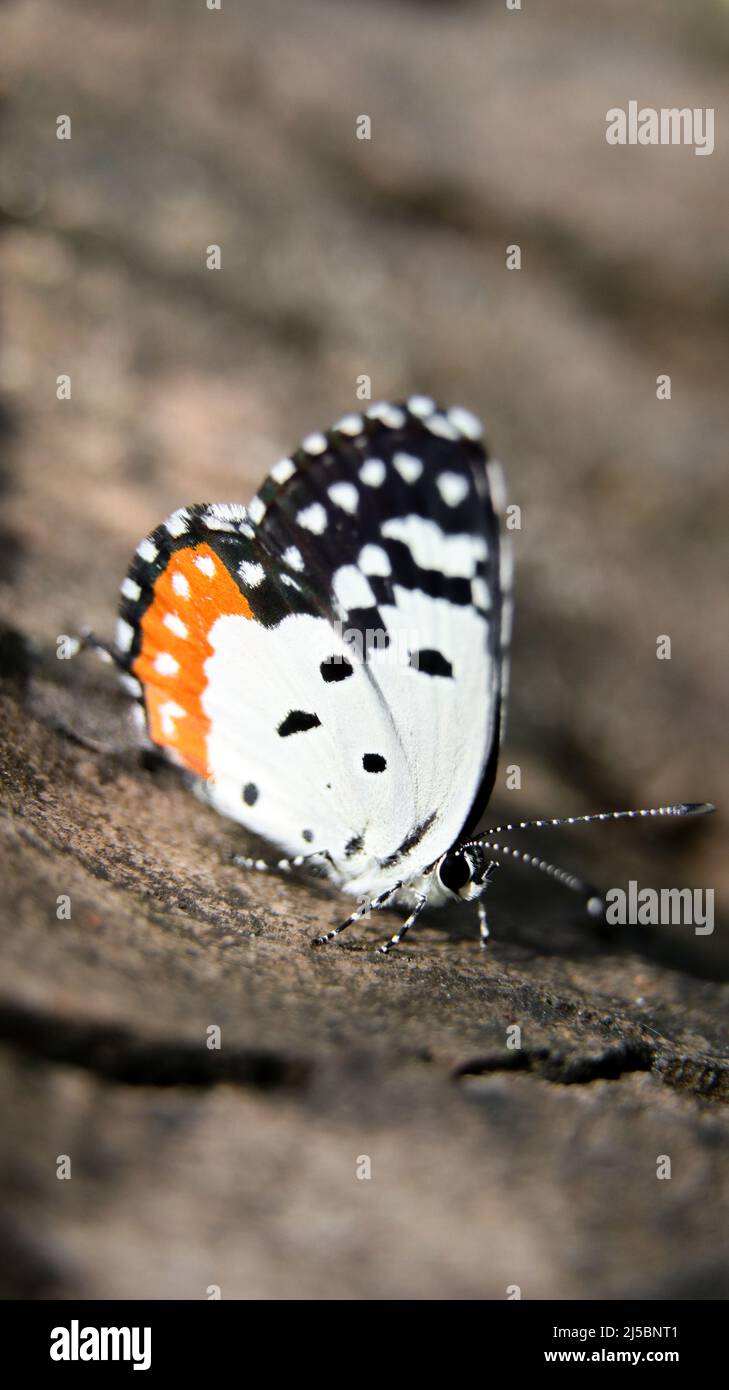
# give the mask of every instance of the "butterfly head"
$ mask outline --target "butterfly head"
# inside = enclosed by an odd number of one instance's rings
[[[436,866],[436,875],[439,883],[450,895],[463,901],[472,901],[480,896],[491,876],[491,871],[494,866],[493,861],[479,844],[470,843],[465,845],[454,847],[441,857]]]

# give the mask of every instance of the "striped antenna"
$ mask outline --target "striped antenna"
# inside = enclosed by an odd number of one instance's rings
[[[479,838],[468,843],[476,844],[497,856],[497,864],[503,859],[512,859],[540,871],[566,887],[587,899],[587,910],[592,915],[601,915],[605,904],[596,889],[571,872],[533,855],[507,845]]]
[[[480,833],[476,838],[479,844],[495,834],[508,833],[519,830],[535,828],[547,828],[590,823],[654,817],[684,817],[712,813],[716,808],[712,803],[687,803],[683,802],[660,807],[621,811],[615,811],[559,818],[530,820],[510,823],[489,828]]]
[[[490,828],[470,840],[468,844],[477,845],[495,855],[498,863],[501,859],[511,859],[540,871],[586,899],[587,911],[594,916],[600,916],[604,909],[604,901],[594,888],[572,873],[534,855],[493,840],[494,835],[535,828],[547,828],[610,821],[656,817],[681,817],[706,814],[716,810],[712,803],[680,803],[662,807],[599,813],[569,817],[520,821]]]

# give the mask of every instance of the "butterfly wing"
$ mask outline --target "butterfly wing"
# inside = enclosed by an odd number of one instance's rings
[[[453,843],[486,803],[495,774],[503,669],[499,530],[476,420],[465,411],[441,412],[421,397],[404,407],[384,405],[345,418],[328,434],[311,435],[290,459],[280,460],[248,508],[230,504],[182,509],[141,544],[125,584],[117,642],[143,700],[151,739],[203,780],[213,805],[294,854],[321,850],[333,860],[333,876],[352,892],[371,892],[417,873]]]

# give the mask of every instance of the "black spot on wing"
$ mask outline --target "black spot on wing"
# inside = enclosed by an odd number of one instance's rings
[[[369,576],[369,583],[379,605],[393,601],[393,584],[419,591],[433,598],[443,597],[453,604],[465,606],[471,603],[471,588],[469,579],[445,575],[441,570],[423,568],[416,563],[409,548],[403,541],[379,535],[377,543],[385,550],[391,565],[391,576]],[[484,562],[478,561],[476,570],[478,574]]]
[[[254,805],[258,799],[259,793],[257,786],[252,783],[247,783],[243,789],[243,799],[246,804],[250,806]]]
[[[300,710],[292,710],[278,727],[277,731],[280,737],[288,737],[297,733],[307,731],[313,728],[320,726],[321,722],[316,714]]]
[[[320,666],[320,672],[323,680],[328,683],[342,681],[353,675],[353,668],[351,664],[346,658],[339,655],[334,655],[324,660]]]
[[[382,755],[369,753],[363,756],[362,762],[364,770],[370,773],[380,773],[386,770],[387,765],[386,760]]]
[[[345,856],[348,858],[353,856],[361,851],[363,847],[363,837],[360,835],[354,835],[347,843],[344,850]]]
[[[361,652],[363,659],[366,661],[371,651],[384,651],[390,644],[390,638],[378,607],[352,608],[347,611],[345,640]]]
[[[410,654],[409,662],[410,666],[426,675],[453,678],[453,669],[449,660],[440,652],[434,649],[420,649]]]

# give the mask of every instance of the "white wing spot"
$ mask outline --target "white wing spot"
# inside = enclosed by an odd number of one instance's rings
[[[162,730],[165,735],[174,737],[176,733],[175,724],[176,720],[185,716],[186,711],[175,702],[170,699],[159,706],[159,713],[161,718]]]
[[[306,436],[302,441],[302,447],[304,451],[312,455],[319,455],[325,452],[327,448],[327,440],[324,434],[319,432],[315,432]]]
[[[293,545],[286,549],[283,553],[282,559],[289,567],[302,572],[305,566],[303,557],[298,547]]]
[[[423,469],[422,461],[414,456],[404,452],[396,452],[393,457],[393,464],[396,470],[406,483],[411,484],[415,482],[421,476]]]
[[[185,575],[178,572],[172,574],[172,587],[175,593],[182,597],[188,598],[190,594],[189,583]]]
[[[179,671],[179,664],[172,654],[167,652],[159,652],[156,656],[154,662],[154,666],[159,674],[167,676],[173,676]]]
[[[361,433],[364,427],[364,421],[361,415],[355,414],[349,414],[342,418],[334,427],[339,432],[352,437],[356,436]]]
[[[168,613],[164,617],[163,622],[166,627],[177,636],[182,639],[188,638],[188,629],[185,623],[176,614]]]
[[[370,458],[365,461],[359,472],[360,479],[365,485],[377,488],[381,486],[385,479],[386,475],[386,468],[384,463],[381,459]]]
[[[262,565],[256,562],[242,561],[238,567],[238,573],[245,584],[250,587],[255,587],[261,584],[265,577],[265,571]]]
[[[334,594],[342,608],[348,612],[355,608],[367,608],[375,605],[375,597],[365,576],[356,565],[345,565],[335,572],[333,580],[333,588]]]
[[[358,559],[359,568],[366,575],[386,577],[391,574],[391,564],[386,551],[381,547],[374,544],[367,544],[361,550]]]
[[[439,570],[448,577],[474,578],[476,561],[487,558],[488,550],[484,536],[467,534],[446,535],[435,521],[412,514],[407,517],[387,519],[381,526],[382,537],[400,541],[408,547],[417,566],[422,569]]]
[[[356,488],[351,482],[341,481],[334,484],[328,488],[328,494],[333,503],[350,514],[355,514],[359,501],[359,495]]]
[[[439,475],[436,481],[437,488],[444,502],[451,507],[456,507],[462,502],[469,492],[469,482],[465,476],[454,472],[446,471]]]
[[[327,526],[327,512],[321,503],[315,502],[298,513],[297,520],[299,525],[317,535],[323,534]]]
[[[429,416],[435,409],[435,404],[432,399],[421,395],[414,395],[408,399],[407,405],[411,415],[421,418]]]
[[[259,524],[265,515],[266,507],[260,498],[256,496],[250,502],[247,509],[248,515],[255,524]]]
[[[453,441],[458,440],[460,436],[455,426],[445,415],[438,413],[434,413],[424,421],[425,427],[434,435]]]
[[[199,555],[195,559],[195,564],[200,571],[208,577],[212,578],[216,572],[216,566],[211,556]]]
[[[129,651],[132,645],[134,634],[134,628],[127,622],[121,618],[117,621],[116,630],[116,646],[121,651]]]
[[[406,419],[404,411],[399,407],[385,402],[377,402],[368,408],[366,413],[368,418],[378,421],[387,427],[393,429],[401,428],[405,423]]]
[[[289,458],[283,458],[275,464],[271,470],[271,476],[277,484],[282,485],[295,473],[296,469],[293,461]]]
[[[129,577],[127,576],[120,587],[121,594],[126,598],[132,601],[138,600],[141,594],[141,586]]]
[[[156,559],[158,555],[158,549],[151,540],[147,538],[141,541],[137,548],[137,553],[141,559],[148,563],[153,563]]]
[[[453,407],[447,411],[448,418],[460,435],[471,441],[478,441],[482,435],[482,425],[477,416],[470,411],[462,407]]]

